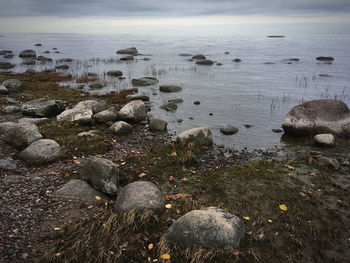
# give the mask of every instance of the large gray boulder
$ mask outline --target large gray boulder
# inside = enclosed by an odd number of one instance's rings
[[[350,111],[347,105],[343,101],[332,99],[323,99],[317,100],[309,101],[294,107],[292,109],[287,115],[282,124],[285,133],[295,135],[312,135],[320,133],[330,133],[342,137],[350,137]]]
[[[78,104],[71,109],[67,109],[57,116],[57,121],[68,121],[82,123],[87,123],[85,124],[93,123],[94,121],[93,115],[102,111],[105,109],[105,105],[97,101],[93,100],[87,100],[85,101],[79,102]]]
[[[22,110],[22,114],[31,116],[36,117],[48,117],[55,116],[63,112],[66,107],[66,102],[64,102],[60,100],[55,100],[47,98],[38,98],[40,99],[35,99],[27,102],[23,104],[21,110]]]
[[[34,142],[21,152],[19,156],[22,159],[31,163],[39,164],[48,163],[53,161],[59,158],[61,154],[61,149],[59,144],[53,140],[49,139],[42,139]]]
[[[177,141],[181,143],[187,144],[191,142],[192,142],[199,145],[206,145],[211,146],[213,143],[213,137],[211,132],[209,128],[205,127],[197,127],[199,128],[194,128],[189,130],[182,133],[177,137]]]
[[[4,81],[3,82],[2,84],[10,93],[15,92],[20,92],[22,89],[22,82],[20,80],[14,79],[8,79]]]
[[[107,198],[104,194],[98,191],[86,182],[82,180],[70,180],[70,181],[57,190],[53,192],[52,197],[77,200],[92,203],[99,203],[103,202],[108,199]]]
[[[24,58],[35,58],[36,56],[36,52],[33,50],[23,50],[19,55],[19,57]]]
[[[134,55],[138,54],[138,49],[137,51],[136,47],[129,47],[131,48],[122,49],[117,51],[116,53],[119,54]]]
[[[137,100],[148,101],[150,100],[149,96],[148,96],[144,94],[130,94],[132,95],[128,95],[124,98],[129,102],[130,101]]]
[[[123,75],[123,73],[119,70],[110,70],[112,71],[108,71],[107,74],[108,76],[115,77],[119,77]]]
[[[18,123],[25,124],[30,124],[39,125],[50,122],[50,119],[49,119],[45,117],[41,118],[22,118],[18,120]]]
[[[114,163],[106,159],[97,157],[91,156],[84,161],[80,169],[80,178],[85,180],[91,183],[95,189],[108,194],[113,195],[117,195],[118,191],[119,183],[119,172],[117,168]]]
[[[228,213],[221,209],[216,207],[211,207],[201,210],[194,210],[185,214],[172,224],[164,236],[169,242],[174,244],[188,247],[197,246],[202,246],[210,248],[220,248],[231,247],[236,249],[239,248],[240,239],[244,236],[245,232],[244,225],[238,217],[229,213]]]
[[[22,124],[14,123],[12,124],[8,124],[6,128],[4,128],[5,130],[4,137],[3,135],[3,140],[7,143],[17,148],[22,148],[26,147],[35,141],[42,139],[43,136],[39,133],[38,127],[32,124]]]
[[[108,131],[117,135],[129,134],[131,133],[133,129],[132,126],[124,121],[118,121],[109,127]]]
[[[17,113],[21,111],[21,108],[18,106],[10,105],[12,106],[8,106],[3,109],[2,112],[6,114],[13,114]]]
[[[140,100],[133,100],[125,105],[119,112],[119,117],[121,120],[128,121],[128,120],[131,121],[138,122],[144,120],[146,116],[146,108],[144,102]]]
[[[9,132],[11,128],[12,127],[16,125],[16,123],[12,122],[4,122],[0,123],[0,135],[3,135]]]
[[[160,91],[163,92],[171,93],[172,92],[178,92],[182,90],[182,88],[180,86],[176,85],[161,85],[159,88]]]
[[[167,128],[167,124],[169,124],[165,121],[157,118],[150,118],[149,123],[149,130],[154,131],[165,131]]]
[[[98,113],[93,116],[96,121],[101,123],[114,122],[118,120],[118,116],[117,112],[110,110],[107,109],[107,110],[102,111]]]
[[[162,193],[154,183],[146,181],[137,181],[132,183],[131,183],[122,188],[116,200],[114,211],[120,213],[135,209],[140,211],[151,210],[158,214],[162,214],[165,209],[165,203],[166,201]]]
[[[100,112],[104,110],[105,110],[105,104],[101,102],[94,100],[86,100],[81,102],[80,102],[74,107],[75,109],[84,110],[90,110],[95,114]]]
[[[132,79],[132,85],[137,86],[147,86],[154,85],[160,82],[159,81],[159,80],[155,78],[151,77],[145,77],[137,79]]]

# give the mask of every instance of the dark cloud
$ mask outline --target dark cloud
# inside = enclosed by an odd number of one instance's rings
[[[31,16],[87,17],[99,17],[103,16],[114,17],[177,17],[207,15],[273,15],[314,16],[326,14],[343,13],[350,13],[350,0],[171,0],[71,0],[12,0],[1,3],[0,13],[0,17]]]

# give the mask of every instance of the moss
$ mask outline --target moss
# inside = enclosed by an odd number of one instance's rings
[[[40,131],[45,138],[49,138],[55,140],[61,147],[64,153],[64,157],[70,157],[74,156],[102,154],[106,152],[111,149],[112,145],[111,141],[101,132],[97,133],[98,137],[78,137],[77,135],[82,132],[85,132],[89,130],[89,126],[80,125],[76,123],[68,122],[58,122],[54,121],[40,126]]]

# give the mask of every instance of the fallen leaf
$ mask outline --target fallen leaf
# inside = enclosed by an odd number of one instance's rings
[[[154,248],[152,247],[154,247],[152,243],[151,242],[148,246],[149,251],[150,250]]]
[[[267,222],[272,223],[272,220],[270,219],[267,220],[269,221]]]
[[[101,200],[101,197],[99,196],[95,196],[96,201],[97,200]]]
[[[178,208],[176,211],[177,214],[180,214],[181,212]]]
[[[289,165],[285,165],[285,167],[286,167],[290,170],[295,170],[295,168],[293,166]]]
[[[10,237],[8,238],[11,238],[15,236],[12,234],[8,236]]]
[[[56,253],[55,256],[58,256],[56,257],[60,256],[61,253]]]
[[[82,163],[80,161],[76,160],[74,160],[74,163],[78,164]],[[75,158],[76,158],[76,157],[75,156]]]
[[[172,176],[170,176],[169,179],[169,181],[174,181],[174,177]]]
[[[18,232],[18,228],[15,229],[11,231],[15,233]]]
[[[65,177],[69,177],[71,175],[69,173],[65,173]]]
[[[58,227],[54,227],[54,230],[57,231],[61,230],[62,229]]]
[[[39,198],[40,199],[36,199],[35,203],[38,204],[39,203],[41,199]]]
[[[287,207],[285,204],[281,204],[280,206],[279,204],[279,208],[284,211],[287,211],[288,208]]]
[[[146,173],[143,173],[139,174],[138,178],[142,178],[146,176]]]
[[[250,219],[250,217],[248,216],[244,216],[246,217],[242,217],[246,220],[249,221]]]
[[[166,260],[170,259],[170,255],[167,253],[164,254],[159,257],[162,259],[166,259]]]
[[[171,153],[171,156],[176,157],[177,155],[178,154],[174,151],[175,152]]]
[[[181,179],[181,181],[185,181],[189,180],[185,177]]]
[[[114,255],[114,252],[112,251],[110,251],[110,254]]]
[[[125,165],[126,163],[127,162],[122,162],[121,165]]]
[[[168,209],[169,209],[173,206],[171,204],[167,204],[164,206]]]

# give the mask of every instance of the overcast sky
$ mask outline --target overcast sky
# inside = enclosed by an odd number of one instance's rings
[[[1,0],[0,17],[0,33],[129,33],[145,33],[149,31],[153,33],[166,32],[181,32],[202,31],[216,33],[269,33],[282,33],[286,32],[297,33],[350,33],[350,0],[171,0],[53,0]]]

